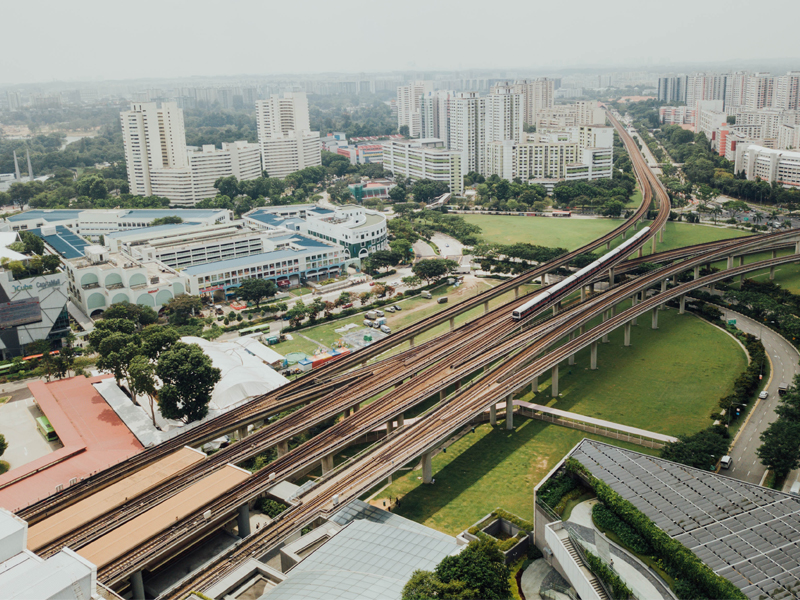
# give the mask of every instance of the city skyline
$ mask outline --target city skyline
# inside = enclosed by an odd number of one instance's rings
[[[96,0],[81,0],[81,8],[40,0],[4,8],[8,23],[20,21],[32,13],[42,16],[35,26],[44,42],[30,43],[29,28],[6,28],[0,44],[0,85],[76,81],[124,80],[150,78],[261,76],[281,74],[340,73],[485,69],[542,70],[642,65],[648,66],[744,61],[784,61],[799,57],[792,30],[794,19],[773,19],[769,44],[720,44],[717,36],[699,34],[694,25],[711,24],[729,40],[747,40],[750,36],[747,20],[739,18],[746,5],[740,0],[732,2],[676,0],[670,14],[684,14],[685,35],[654,6],[648,7],[625,0],[609,0],[600,12],[594,3],[578,0],[567,23],[558,4],[533,6],[514,0],[504,0],[490,12],[481,12],[477,31],[475,13],[450,0],[433,4],[412,0],[401,14],[362,0],[348,0],[334,9],[313,0],[300,7],[295,4],[266,6],[251,0],[241,0],[233,11],[221,12],[208,2],[196,2],[189,13],[181,3],[142,1],[134,11],[116,12]],[[382,52],[351,52],[348,45],[372,41],[377,36],[403,42]],[[514,15],[520,34],[503,36],[503,44],[473,43],[476,36],[486,37],[508,25],[508,15]],[[784,14],[792,8],[791,0],[769,0],[758,7],[767,14]],[[237,45],[228,47],[224,39],[234,33]],[[74,34],[59,43],[58,53],[53,48],[66,31]],[[83,26],[91,29],[84,35],[75,35]],[[565,38],[582,41],[564,45]],[[306,42],[296,44],[299,35]]]

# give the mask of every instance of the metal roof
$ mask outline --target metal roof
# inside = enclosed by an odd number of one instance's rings
[[[797,597],[786,589],[800,590],[800,498],[795,496],[592,440],[585,439],[570,453],[596,477],[602,480],[649,518],[665,532],[691,550],[716,573],[728,579],[753,600],[763,597],[780,598]]]
[[[393,514],[356,501],[335,515],[331,520],[346,526],[328,541],[294,567],[289,573],[287,579],[263,595],[262,600],[334,599],[349,600],[399,599],[405,584],[416,569],[431,570],[445,557],[460,550],[456,539]]]
[[[84,249],[92,244],[63,225],[55,226],[56,233],[53,235],[43,235],[40,228],[31,229],[30,232],[41,238],[64,258],[69,259],[79,258],[85,256]]]
[[[271,252],[256,254],[244,257],[214,262],[201,265],[197,265],[186,268],[183,272],[188,275],[196,275],[223,270],[254,265],[260,263],[281,260],[288,258],[299,258],[301,254],[294,250],[279,250]]]
[[[7,217],[7,220],[12,222],[39,219],[49,222],[77,219],[79,214],[84,211],[81,209],[63,209],[61,210],[30,210]]]

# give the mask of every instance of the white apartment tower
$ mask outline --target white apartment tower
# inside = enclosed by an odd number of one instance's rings
[[[163,102],[160,109],[156,103],[133,103],[130,110],[121,112],[121,121],[129,184],[131,194],[145,196],[153,195],[151,180],[153,170],[187,168],[188,164],[183,117],[183,113],[174,102]]]
[[[307,98],[304,92],[291,92],[280,95],[272,95],[270,99],[256,101],[256,116],[259,142],[261,149],[263,167],[269,177],[283,178],[289,174],[307,167],[321,165],[321,145],[319,133],[310,131],[310,127]]]
[[[800,71],[792,71],[783,76],[775,77],[773,107],[782,110],[800,110]]]
[[[441,90],[427,93],[420,99],[421,138],[437,138],[443,141],[447,149],[452,148],[451,133],[451,114],[454,92]]]
[[[484,161],[486,124],[486,98],[480,97],[479,92],[462,92],[456,94],[452,102],[451,121],[451,149],[461,151],[461,165],[462,175],[471,172],[478,172],[482,170]]]
[[[398,129],[403,126],[407,126],[409,130],[409,137],[420,137],[422,128],[421,119],[421,98],[427,94],[433,91],[433,82],[419,80],[397,88]]]
[[[200,149],[190,149],[186,147],[183,113],[174,102],[163,102],[159,108],[158,103],[132,103],[131,110],[120,113],[130,193],[135,195],[167,197],[175,206],[191,206],[204,199],[214,197],[218,191],[212,185],[220,177],[236,176],[238,180],[257,179],[261,174],[261,161],[258,145],[242,141],[221,144],[223,149],[219,150],[210,144]]]
[[[772,106],[774,87],[774,79],[767,73],[757,73],[747,78],[747,84],[745,96],[745,107],[750,110],[755,110]]]
[[[555,83],[554,79],[542,78],[530,80],[519,80],[515,82],[513,88],[515,92],[523,94],[523,114],[522,116],[524,123],[531,125],[536,122],[536,116],[539,111],[551,109],[554,105]]]

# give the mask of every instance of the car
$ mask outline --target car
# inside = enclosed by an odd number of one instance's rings
[[[450,247],[449,244],[446,244],[446,247],[449,248]]]
[[[353,307],[353,303],[347,303],[342,306],[343,310],[344,309],[352,308]]]
[[[760,400],[761,399],[765,399],[769,396],[769,392],[767,390],[763,390],[759,395]]]
[[[392,307],[397,311],[401,311],[402,309],[402,307],[398,304],[397,304]]]
[[[374,280],[373,282],[372,280],[370,283],[369,281],[369,286],[374,286],[375,284]]]
[[[386,308],[386,312],[393,313],[395,312],[395,308],[391,306],[389,306]]]

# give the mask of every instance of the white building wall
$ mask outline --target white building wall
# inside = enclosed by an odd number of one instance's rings
[[[289,174],[307,167],[321,165],[321,144],[319,133],[310,131],[307,99],[304,92],[293,92],[282,95],[273,95],[270,99],[256,101],[256,116],[263,168],[269,177],[283,178]]]
[[[451,122],[451,131],[452,149],[461,152],[461,163],[462,175],[471,172],[479,172],[483,169],[484,163],[486,120],[486,99],[479,96],[478,92],[464,92],[456,94],[453,103],[453,110]]]

